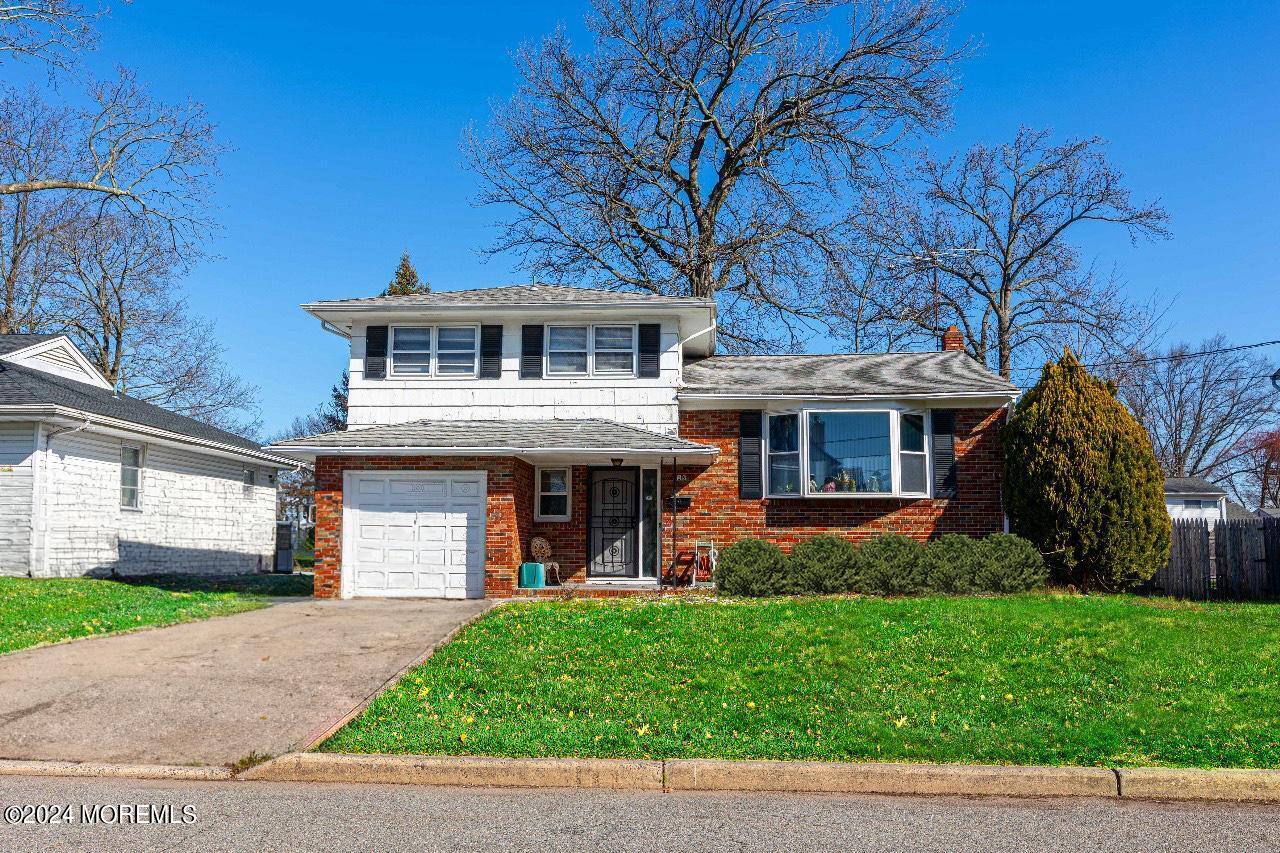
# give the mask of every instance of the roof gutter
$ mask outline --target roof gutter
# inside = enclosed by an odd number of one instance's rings
[[[192,445],[207,449],[219,455],[265,462],[281,468],[291,468],[297,464],[295,460],[275,455],[265,451],[239,447],[225,443],[195,437],[116,418],[94,414],[71,408],[59,406],[0,406],[0,420],[39,419],[55,417],[86,421],[84,425],[76,430],[92,427],[103,428],[151,437],[183,445]]]
[[[891,393],[856,395],[842,394],[780,393],[773,394],[678,391],[676,396],[680,399],[701,400],[835,400],[839,401],[852,400],[881,400],[935,398],[940,399],[1017,398],[1021,392],[1010,390],[998,391],[945,393],[934,392]]]

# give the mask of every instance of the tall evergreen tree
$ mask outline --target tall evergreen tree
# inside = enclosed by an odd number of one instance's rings
[[[1006,505],[1013,531],[1035,543],[1060,579],[1086,588],[1096,585],[1108,590],[1128,587],[1148,579],[1169,559],[1171,524],[1163,499],[1163,476],[1146,431],[1116,397],[1114,387],[1091,375],[1068,350],[1057,363],[1047,363],[1037,384],[1024,395],[1004,431]]]
[[[431,293],[430,284],[421,280],[410,259],[409,252],[404,251],[395,272],[394,277],[382,294],[384,296],[402,296]]]

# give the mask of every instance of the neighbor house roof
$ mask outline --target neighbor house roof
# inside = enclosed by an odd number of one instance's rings
[[[53,334],[5,334],[0,336],[0,357],[46,341],[60,336]]]
[[[277,442],[268,449],[284,452],[304,450],[335,451],[401,450],[493,453],[626,452],[677,454],[715,454],[715,448],[604,419],[576,420],[511,420],[421,421],[352,429]]]
[[[1225,496],[1225,491],[1219,487],[1200,477],[1166,477],[1164,487],[1164,493],[1168,495],[1202,495]]]
[[[767,397],[776,396],[851,397],[1016,395],[1018,388],[962,351],[861,354],[751,356],[726,355],[716,356],[685,364],[681,396]]]
[[[144,401],[60,376],[0,360],[0,412],[38,410],[42,408],[71,410],[79,415],[104,417],[174,434],[184,437],[262,456],[266,455],[258,443]],[[1,344],[8,336],[0,336]],[[286,461],[273,457],[282,463]]]
[[[587,288],[545,284],[524,284],[489,288],[437,292],[402,296],[382,296],[320,301],[303,307],[313,308],[356,307],[380,308],[385,307],[474,307],[495,306],[526,307],[573,305],[643,305],[649,307],[714,307],[714,300]]]
[[[1225,517],[1229,520],[1251,520],[1256,521],[1258,517],[1247,509],[1242,505],[1232,500],[1228,499],[1226,502],[1226,508]]]

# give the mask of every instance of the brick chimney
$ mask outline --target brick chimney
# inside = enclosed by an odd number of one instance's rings
[[[963,351],[965,348],[965,342],[964,337],[956,325],[951,325],[942,336],[942,351]]]

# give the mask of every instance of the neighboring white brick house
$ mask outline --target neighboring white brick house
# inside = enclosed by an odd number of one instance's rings
[[[274,551],[277,472],[295,464],[263,452],[255,443],[139,401],[115,394],[66,338],[51,336],[0,336],[0,575],[44,577],[160,573],[240,573],[270,570]]]

